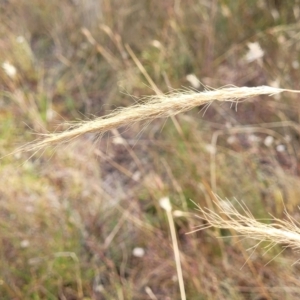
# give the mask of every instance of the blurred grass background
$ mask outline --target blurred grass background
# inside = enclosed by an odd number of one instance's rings
[[[158,120],[149,124],[140,124],[114,131],[102,137],[90,135],[68,146],[47,150],[34,156],[30,153],[6,156],[17,147],[33,140],[36,134],[63,129],[59,123],[101,116],[117,107],[130,105],[143,96],[155,93],[128,50],[127,44],[161,92],[186,87],[201,91],[205,88],[199,82],[214,88],[230,84],[241,86],[270,85],[299,90],[300,10],[299,1],[188,0],[184,1],[114,0],[25,1],[7,0],[0,2],[0,157],[4,156],[0,162],[0,299],[180,299],[176,271],[166,217],[158,202],[161,197],[169,196],[174,209],[181,212],[175,220],[188,299],[298,299],[300,295],[298,253],[276,246],[266,253],[264,243],[252,251],[253,243],[230,236],[234,233],[213,229],[185,235],[202,221],[194,217],[196,207],[190,200],[213,209],[214,191],[223,198],[243,200],[256,218],[267,218],[270,214],[284,219],[284,207],[294,218],[299,219],[300,173],[300,109],[298,96],[293,94],[256,98],[238,105],[215,104],[178,116],[172,120]]]

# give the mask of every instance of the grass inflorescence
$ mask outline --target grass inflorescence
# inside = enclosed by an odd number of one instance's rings
[[[192,109],[198,106],[209,105],[214,101],[226,101],[236,104],[240,100],[256,96],[265,95],[272,95],[287,91],[297,93],[297,91],[282,89],[266,86],[258,87],[232,87],[203,91],[205,92],[194,92],[190,91],[182,92],[172,92],[171,94],[148,97],[136,105],[124,108],[117,109],[113,112],[103,117],[97,118],[91,121],[77,122],[65,131],[58,133],[43,134],[44,138],[40,141],[28,145],[20,148],[20,151],[38,151],[44,148],[54,145],[67,143],[87,133],[96,133],[101,135],[111,130],[124,126],[129,126],[138,122],[153,120],[157,118],[167,118]]]

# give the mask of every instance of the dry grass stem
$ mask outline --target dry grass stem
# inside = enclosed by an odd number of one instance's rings
[[[168,197],[165,197],[160,199],[160,205],[166,212],[168,220],[171,236],[176,267],[178,279],[181,298],[181,300],[186,300],[186,296],[182,269],[181,267],[180,252],[177,239],[175,226],[172,213],[172,207],[170,201]]]
[[[245,215],[241,215],[230,201],[218,199],[216,203],[219,213],[217,213],[209,209],[198,207],[201,214],[199,217],[208,223],[199,226],[195,231],[213,227],[228,229],[232,229],[238,232],[243,236],[251,239],[258,240],[259,242],[267,241],[272,243],[272,245],[279,244],[283,244],[287,247],[299,250],[300,246],[300,230],[298,222],[294,220],[285,210],[285,214],[288,220],[281,220],[273,217],[267,222],[270,224],[263,223],[256,220],[248,209],[244,203],[237,202]]]
[[[215,100],[220,101],[232,101],[236,102],[241,99],[244,99],[260,95],[272,95],[287,91],[296,93],[297,91],[282,89],[266,86],[260,86],[258,87],[227,87],[215,90],[207,90],[203,92],[185,91],[179,91],[164,95],[158,95],[151,97],[147,97],[137,104],[126,108],[120,108],[105,116],[89,121],[84,121],[70,125],[68,130],[58,133],[43,134],[43,139],[34,142],[26,145],[17,150],[17,152],[38,151],[49,146],[69,142],[87,133],[95,133],[102,134],[108,131],[125,125],[129,125],[146,120],[153,120],[157,118],[167,118],[190,110],[195,107],[210,103]]]

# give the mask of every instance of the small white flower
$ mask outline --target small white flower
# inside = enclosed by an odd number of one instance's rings
[[[195,74],[190,74],[186,76],[186,80],[190,83],[192,87],[198,89],[201,85],[200,81],[199,80],[196,76]]]
[[[269,147],[273,144],[274,140],[273,136],[267,136],[264,140],[264,145],[268,147]]]
[[[285,150],[285,146],[281,144],[276,146],[276,150],[279,152],[284,152]]]
[[[234,144],[237,140],[237,139],[233,134],[231,137],[230,135],[227,139],[227,143],[230,144]]]
[[[264,52],[261,47],[259,43],[257,42],[253,42],[255,43],[248,43],[247,45],[249,49],[245,57],[246,61],[249,63],[262,58],[264,56]]]
[[[27,248],[29,245],[30,244],[28,240],[23,240],[22,242],[21,240],[20,246],[23,248]]]
[[[159,200],[160,205],[163,209],[167,211],[171,211],[172,209],[170,201],[168,197],[164,197]]]
[[[135,247],[132,252],[132,255],[139,258],[143,257],[145,254],[145,250],[143,248],[139,247]]]
[[[17,42],[21,44],[25,42],[25,38],[22,36],[18,36],[16,39]]]
[[[154,46],[156,48],[160,49],[162,46],[161,42],[160,42],[157,40],[153,40],[152,42],[152,46]]]
[[[15,67],[10,63],[7,61],[5,61],[2,65],[2,67],[7,75],[11,78],[14,78],[16,75],[17,71]]]
[[[141,172],[137,171],[135,172],[134,173],[132,177],[133,180],[137,182],[141,179]]]

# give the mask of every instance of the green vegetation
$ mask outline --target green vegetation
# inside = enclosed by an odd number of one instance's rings
[[[9,154],[19,147],[33,141],[37,135],[64,130],[64,123],[106,115],[117,107],[128,107],[144,96],[189,87],[201,92],[205,86],[216,88],[227,85],[250,86],[266,85],[299,90],[299,42],[300,16],[299,1],[214,1],[165,1],[129,0],[25,1],[7,0],[0,3],[0,226],[0,299],[85,299],[181,299],[171,237],[166,212],[160,205],[160,198],[168,197],[172,205],[187,299],[298,299],[300,295],[298,253],[289,248],[282,252],[285,244],[267,248],[270,244],[240,238],[230,229],[212,228],[186,235],[197,226],[207,225],[206,221],[196,217],[195,203],[216,212],[221,210],[214,192],[223,199],[242,200],[256,219],[271,218],[286,219],[285,208],[294,219],[299,220],[300,178],[300,107],[298,94],[283,93],[272,97],[258,96],[238,104],[216,102],[173,117],[167,120],[163,118],[114,129],[103,135],[87,134],[70,144],[47,148],[37,153],[28,152]],[[272,221],[262,220],[268,226]]]

